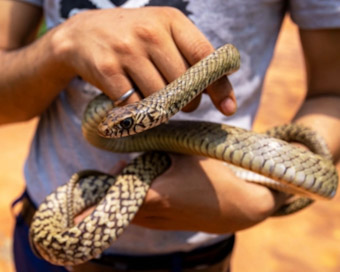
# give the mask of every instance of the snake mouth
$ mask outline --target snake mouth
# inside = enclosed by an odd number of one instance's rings
[[[114,137],[114,133],[112,129],[106,124],[100,123],[97,128],[97,132],[99,136],[106,138],[112,138]]]

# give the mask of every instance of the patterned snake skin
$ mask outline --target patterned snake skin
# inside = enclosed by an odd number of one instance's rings
[[[238,168],[251,170],[250,176],[260,174],[262,178],[253,181],[288,193],[303,195],[280,209],[275,215],[289,214],[306,206],[312,202],[311,198],[333,198],[337,188],[338,177],[324,142],[311,130],[303,127],[290,125],[273,129],[266,135],[258,134],[238,128],[207,122],[169,121],[167,120],[195,97],[212,82],[224,75],[229,74],[238,69],[240,60],[238,51],[231,45],[225,45],[191,68],[183,75],[160,91],[137,103],[130,104],[119,108],[112,108],[112,102],[102,94],[90,103],[83,119],[83,134],[89,142],[99,148],[116,152],[148,151],[130,163],[117,177],[94,171],[85,171],[75,174],[68,184],[60,187],[43,202],[34,216],[30,231],[30,239],[37,253],[50,262],[59,265],[73,265],[80,264],[98,256],[117,239],[133,218],[143,201],[151,182],[168,168],[172,162],[166,152],[174,152],[207,156],[230,163],[240,177],[248,179],[248,174]],[[91,205],[97,205],[94,211],[76,226],[73,222],[73,217]],[[272,137],[282,138],[287,141],[302,142],[317,154],[293,146],[284,141]]]

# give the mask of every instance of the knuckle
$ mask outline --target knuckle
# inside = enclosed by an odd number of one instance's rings
[[[162,19],[173,20],[173,19],[179,17],[177,16],[182,17],[186,18],[186,17],[183,12],[182,12],[177,8],[169,6],[149,6],[151,7],[146,7],[145,10],[149,11],[157,17]]]
[[[147,23],[145,24],[136,26],[135,31],[138,38],[145,42],[149,43],[156,44],[156,45],[161,43],[160,31],[159,30],[156,26],[152,24]]]
[[[256,222],[260,222],[264,220],[272,214],[274,210],[275,206],[275,202],[273,198],[273,196],[270,190],[266,188],[262,188],[264,189],[259,191],[255,200],[252,206],[251,213],[251,218]]]
[[[186,17],[183,13],[183,12],[178,9],[174,7],[164,7],[163,10],[165,14],[166,15],[170,18],[172,19],[175,18],[182,17]]]
[[[156,180],[153,186],[155,188],[151,188],[148,192],[147,197],[145,203],[148,208],[154,211],[158,212],[163,211],[171,206],[170,201],[170,196],[167,191],[167,193],[166,193],[159,186],[158,187],[157,182]]]
[[[144,10],[147,11],[150,16],[145,18],[141,24],[135,25],[135,32],[137,37],[143,41],[149,43],[158,45],[162,43],[164,31],[170,31],[170,26],[172,22],[181,18],[187,20],[186,16],[179,10],[173,7],[149,7]]]
[[[126,38],[122,38],[113,45],[113,50],[118,54],[124,55],[128,55],[133,54],[134,50],[134,44],[131,38],[130,38],[124,37]]]
[[[115,63],[113,61],[109,60],[103,60],[97,64],[97,68],[100,74],[106,77],[112,77],[116,75],[117,73],[115,67]]]
[[[192,47],[193,49],[191,53],[192,54],[192,58],[195,63],[199,61],[213,52],[213,47],[206,41],[198,41],[194,43],[193,43]]]

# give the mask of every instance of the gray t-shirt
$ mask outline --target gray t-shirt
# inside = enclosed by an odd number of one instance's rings
[[[289,10],[294,21],[302,28],[317,28],[340,27],[340,0],[294,0],[290,1],[276,0],[186,0],[161,1],[157,0],[128,0],[124,1],[114,0],[105,0],[101,1],[93,0],[74,1],[60,0],[23,0],[43,7],[48,28],[51,28],[61,23],[69,17],[83,10],[97,8],[113,8],[119,5],[128,8],[149,5],[170,5],[179,8],[188,16],[216,47],[226,43],[232,43],[238,48],[241,54],[242,64],[240,70],[234,74],[230,78],[235,90],[239,108],[237,113],[231,117],[225,117],[216,110],[206,95],[197,111],[189,114],[180,113],[174,118],[204,120],[226,123],[245,128],[250,128],[257,110],[259,103],[263,81],[266,71],[272,57],[274,47],[285,12]],[[94,148],[83,139],[81,131],[81,117],[85,106],[89,100],[99,93],[97,89],[76,77],[41,117],[25,167],[25,175],[28,191],[34,202],[38,204],[58,186],[65,183],[73,173],[85,169],[95,169],[107,172],[119,159],[128,159],[129,155],[115,154]],[[142,254],[166,253],[180,250],[185,251],[204,245],[208,245],[221,240],[224,236],[199,232],[177,231],[157,231],[131,225],[109,251],[119,253]]]

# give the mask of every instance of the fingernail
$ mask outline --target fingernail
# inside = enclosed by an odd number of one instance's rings
[[[237,106],[235,102],[232,98],[228,97],[223,100],[222,101],[220,105],[222,112],[226,115],[231,115],[235,113],[237,108]]]

